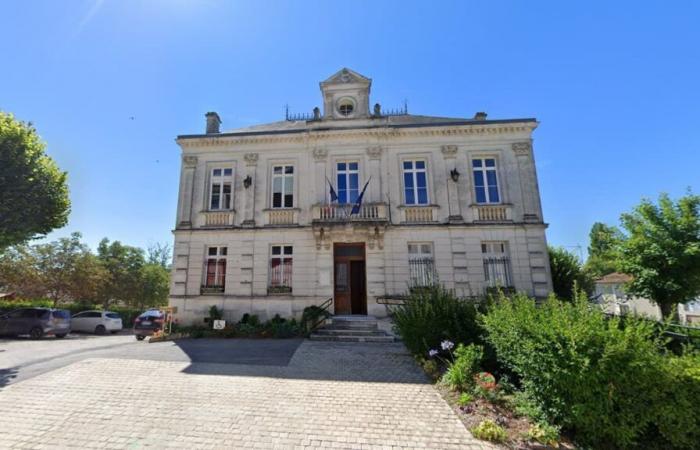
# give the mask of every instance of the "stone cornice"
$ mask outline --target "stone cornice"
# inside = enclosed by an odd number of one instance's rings
[[[532,132],[537,126],[537,122],[526,121],[504,124],[494,124],[451,126],[392,128],[388,127],[349,129],[321,130],[306,130],[298,132],[280,133],[270,133],[251,135],[226,134],[211,136],[190,136],[177,138],[176,142],[183,148],[224,146],[250,144],[295,143],[306,143],[310,141],[321,141],[329,139],[348,138],[368,138],[383,139],[401,137],[434,137],[502,135]]]

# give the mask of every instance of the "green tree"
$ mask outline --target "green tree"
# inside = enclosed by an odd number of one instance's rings
[[[630,274],[634,279],[625,286],[628,292],[635,295],[648,298],[658,304],[664,317],[672,316],[678,303],[685,303],[700,295],[700,196],[689,193],[674,203],[667,194],[660,194],[658,206],[645,198],[631,213],[623,214],[621,220],[627,235],[621,246],[621,267],[624,272]]]
[[[593,281],[590,275],[584,270],[578,257],[572,253],[560,247],[555,247],[549,246],[548,248],[553,286],[554,293],[558,298],[570,300],[574,298],[576,293],[576,286],[590,294],[593,289]]]
[[[169,283],[170,279],[168,270],[160,264],[147,263],[142,267],[140,279],[141,291],[137,299],[136,306],[141,309],[145,307],[165,305],[167,302],[169,291]]]
[[[106,237],[99,243],[97,256],[108,273],[107,279],[102,288],[99,296],[102,304],[106,309],[113,301],[120,301],[129,305],[137,305],[142,292],[141,281],[141,272],[145,262],[143,249],[126,245],[118,241],[110,242]]]
[[[166,243],[157,243],[150,245],[147,249],[146,262],[150,264],[157,264],[164,268],[169,269],[171,262],[171,256],[172,254],[170,245]]]
[[[60,171],[54,161],[45,154],[45,146],[31,124],[18,121],[10,114],[0,112],[0,250],[47,233],[66,224],[70,206],[65,172]]]
[[[620,245],[624,239],[624,235],[617,227],[604,224],[596,221],[593,225],[589,234],[588,258],[584,266],[587,272],[591,274],[594,278],[598,278],[607,274],[620,271]]]
[[[64,301],[73,300],[94,301],[107,273],[87,246],[80,241],[81,237],[80,233],[74,233],[69,237],[54,241],[30,246],[22,245],[12,247],[4,252],[0,259],[0,285],[5,289],[13,291],[23,297],[30,298],[47,297],[52,300],[55,306]]]

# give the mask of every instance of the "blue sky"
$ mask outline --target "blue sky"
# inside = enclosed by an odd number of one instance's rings
[[[172,241],[179,170],[179,149],[174,141],[175,135],[203,132],[205,111],[218,110],[225,129],[282,119],[286,103],[293,111],[306,112],[321,103],[318,83],[345,65],[373,79],[372,99],[389,108],[408,100],[410,113],[470,118],[476,111],[487,111],[490,118],[536,117],[541,123],[534,135],[539,178],[550,244],[585,247],[592,222],[614,223],[643,197],[655,197],[663,191],[679,197],[689,187],[700,192],[700,6],[697,2],[414,2],[401,1],[305,2],[157,0],[25,1],[4,2],[0,22],[3,31],[0,108],[34,124],[48,143],[48,152],[69,174],[72,208],[69,224],[49,237],[80,231],[93,247],[104,236],[138,246]]]

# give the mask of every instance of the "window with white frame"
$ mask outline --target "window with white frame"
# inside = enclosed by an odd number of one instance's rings
[[[272,175],[272,195],[271,204],[272,208],[292,208],[294,204],[294,165],[278,165],[273,166]]]
[[[427,173],[427,165],[425,160],[405,160],[403,164],[404,190],[404,199],[406,205],[428,205]]]
[[[291,245],[272,245],[270,249],[270,268],[269,275],[268,292],[273,293],[287,293],[292,291],[293,248]]]
[[[500,203],[500,195],[498,183],[496,158],[482,158],[480,159],[473,159],[472,162],[476,203],[481,204]]]
[[[491,287],[512,287],[512,281],[511,276],[507,242],[499,241],[491,241],[481,243],[485,276],[487,285]]]
[[[205,268],[205,277],[203,287],[210,291],[213,290],[220,292],[225,290],[226,267],[227,257],[227,247],[208,247],[207,252]]]
[[[359,163],[346,161],[342,162],[337,162],[336,166],[337,178],[337,187],[338,203],[343,204],[356,202],[359,194]]]
[[[434,264],[433,247],[432,243],[424,243],[408,243],[408,252],[409,274],[410,287],[421,287],[430,286],[434,284],[436,280]]]
[[[210,183],[210,210],[228,210],[232,208],[233,171],[233,168],[215,168],[211,170]]]

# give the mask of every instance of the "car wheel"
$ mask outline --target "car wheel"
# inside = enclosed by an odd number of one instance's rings
[[[66,334],[56,334],[55,337],[61,339],[65,338],[66,336]]]
[[[29,334],[32,340],[33,339],[40,339],[43,335],[44,334],[42,329],[39,327],[35,327],[31,329]]]
[[[145,336],[143,335],[136,335],[136,339],[140,341],[144,340],[145,338]]]
[[[95,334],[100,335],[102,335],[106,334],[106,329],[104,325],[98,325],[95,329]]]

